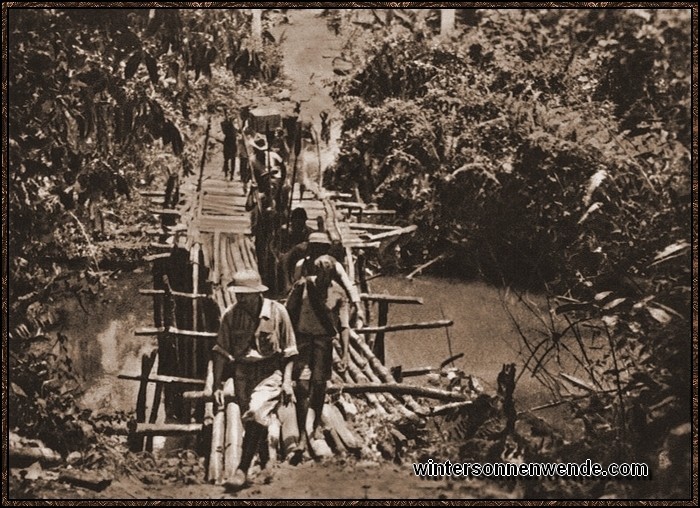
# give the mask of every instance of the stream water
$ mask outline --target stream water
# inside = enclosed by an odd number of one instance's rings
[[[503,306],[502,291],[479,282],[468,282],[436,277],[420,277],[410,280],[398,275],[374,279],[371,291],[423,297],[424,305],[392,305],[389,314],[389,324],[446,319],[454,320],[454,325],[448,329],[405,331],[386,334],[386,363],[388,367],[401,365],[404,370],[429,366],[436,367],[450,355],[450,343],[453,354],[464,353],[464,357],[455,362],[455,366],[478,377],[488,391],[495,390],[497,375],[504,363],[516,363],[519,372],[522,367],[518,334]],[[150,287],[152,276],[146,271],[140,273],[123,273],[110,280],[108,288],[96,299],[83,301],[82,307],[76,299],[63,302],[67,317],[61,331],[69,337],[69,347],[76,369],[83,379],[86,390],[82,402],[90,408],[107,411],[132,411],[135,407],[138,382],[117,379],[120,372],[139,374],[142,356],[158,346],[155,338],[133,336],[138,327],[152,326],[152,303],[148,297],[138,295],[138,289]],[[521,408],[547,401],[549,395],[526,373],[519,381],[515,395]],[[526,328],[537,325],[533,318],[521,312],[519,316]],[[426,377],[407,378],[407,383],[426,384]],[[372,318],[376,323],[376,308]]]

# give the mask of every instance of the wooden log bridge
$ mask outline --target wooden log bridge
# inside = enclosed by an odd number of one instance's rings
[[[163,192],[142,191],[141,195],[149,202],[148,209],[162,221],[160,231],[153,231],[152,253],[143,258],[153,266],[153,287],[139,290],[139,294],[153,301],[153,325],[135,329],[135,336],[157,338],[158,350],[144,356],[141,373],[122,373],[117,378],[140,382],[135,421],[131,423],[129,442],[133,451],[152,448],[154,436],[190,435],[204,432],[209,438],[208,481],[219,483],[232,474],[238,463],[243,430],[231,380],[225,387],[225,407],[214,408],[211,349],[217,336],[220,316],[234,303],[234,296],[226,289],[236,272],[245,269],[259,271],[264,283],[272,289],[267,297],[284,298],[289,287],[278,282],[276,258],[260,249],[268,243],[255,236],[265,227],[259,216],[255,222],[251,214],[259,213],[258,206],[249,206],[249,199],[261,197],[240,181],[241,158],[234,159],[234,179],[223,175],[222,151],[207,153],[209,137],[220,138],[220,118],[208,120],[199,171]],[[371,204],[347,201],[352,195],[321,189],[303,196],[298,182],[289,182],[291,190],[289,210],[300,207],[306,211],[309,227],[322,226],[332,240],[343,248],[347,273],[360,286],[362,299],[366,304],[377,303],[379,310],[376,324],[357,329],[353,335],[349,369],[343,372],[333,371],[333,383],[323,416],[333,448],[340,452],[358,451],[363,445],[349,426],[353,416],[366,407],[382,418],[414,421],[429,412],[412,397],[428,398],[452,402],[466,400],[462,394],[398,383],[384,364],[384,339],[386,333],[447,327],[453,324],[448,320],[390,324],[388,320],[389,305],[422,305],[423,299],[415,296],[380,294],[369,292],[364,267],[364,253],[415,231],[417,226],[391,226],[372,222],[378,218],[394,215],[394,210],[380,210]],[[270,456],[284,457],[295,415],[280,408],[270,428]],[[252,160],[251,138],[243,136],[243,140],[248,159]],[[264,125],[277,124],[276,114],[265,112]],[[162,405],[171,419],[165,421]]]

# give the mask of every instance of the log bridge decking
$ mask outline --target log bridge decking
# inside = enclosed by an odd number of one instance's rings
[[[234,302],[226,287],[239,269],[258,269],[250,214],[246,209],[246,194],[242,181],[225,179],[220,153],[208,158],[203,154],[200,171],[180,183],[171,181],[164,193],[143,193],[152,203],[151,212],[161,217],[162,229],[151,233],[160,237],[152,245],[155,253],[146,257],[153,267],[153,288],[139,291],[142,295],[153,299],[154,326],[135,330],[136,336],[157,336],[158,346],[150,355],[143,355],[141,374],[123,373],[118,377],[141,382],[136,404],[136,422],[130,426],[130,445],[132,450],[153,449],[153,436],[200,433],[210,429],[211,449],[208,480],[219,483],[238,463],[241,427],[236,405],[229,401],[226,408],[214,408],[211,396],[212,386],[211,349],[216,339],[220,315]],[[291,206],[305,208],[311,227],[322,217],[331,240],[344,247],[348,274],[362,290],[362,300],[378,304],[377,323],[352,333],[349,367],[344,373],[334,372],[329,393],[340,394],[334,398],[345,414],[352,411],[354,397],[362,397],[381,417],[418,419],[428,412],[411,394],[452,401],[465,399],[464,395],[398,383],[384,364],[384,334],[403,330],[448,327],[453,321],[441,320],[424,323],[388,324],[389,306],[393,304],[418,305],[423,304],[422,298],[369,293],[363,276],[362,251],[379,248],[382,241],[414,230],[416,226],[400,227],[365,222],[393,211],[377,210],[363,203],[348,201],[350,195],[322,190],[319,195],[307,194],[300,200],[299,185],[294,185]],[[323,418],[338,451],[360,446],[357,436],[349,429],[336,405],[327,403]],[[284,436],[284,420],[280,413],[281,426],[270,428],[271,442]],[[155,383],[152,403],[148,404],[148,383]],[[165,406],[164,417],[160,409],[162,400]],[[208,126],[205,144],[209,138]]]

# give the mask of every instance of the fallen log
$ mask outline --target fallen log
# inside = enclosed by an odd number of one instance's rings
[[[103,474],[91,471],[69,470],[63,470],[59,473],[58,482],[71,484],[77,487],[86,488],[95,491],[102,491],[111,484],[113,478],[104,476]]]
[[[375,241],[382,240],[393,237],[411,233],[417,230],[417,225],[412,225],[407,227],[402,228],[398,228],[393,230],[375,234],[369,237],[369,241]]]
[[[143,423],[146,419],[146,411],[148,382],[144,380],[149,378],[157,356],[157,350],[154,349],[149,356],[146,354],[142,355],[142,363],[141,380],[137,397],[136,410],[136,422]],[[134,452],[139,452],[143,450],[144,440],[138,435],[135,434],[130,436],[128,442],[130,450]]]
[[[204,408],[203,424],[206,426],[210,426],[213,424],[214,416],[214,402],[206,402]],[[204,390],[208,393],[213,393],[213,361],[209,360],[207,364],[207,372],[205,380],[205,385]]]
[[[413,421],[415,421],[419,419],[416,414],[406,407],[400,397],[397,397],[391,394],[384,395],[384,399],[396,409],[405,417]],[[381,383],[380,379],[375,371],[372,369],[371,362],[365,360],[362,369],[370,383]],[[358,352],[352,344],[349,349],[351,357],[356,363],[360,364],[360,360],[364,360],[359,352]]]
[[[331,447],[334,452],[339,455],[342,455],[346,453],[347,449],[344,444],[337,431],[333,428],[328,428],[327,431],[330,437],[331,441]]]
[[[225,434],[225,413],[224,409],[219,407],[215,415],[212,430],[212,438],[207,477],[209,483],[221,484],[223,477],[224,456]]]
[[[387,215],[395,215],[397,210],[383,209],[367,209],[351,208],[350,211],[358,213],[361,216]]]
[[[343,418],[338,408],[331,404],[324,404],[321,418],[324,426],[337,434],[344,447],[349,450],[359,450],[362,446],[362,442],[358,436],[348,427],[347,423]]]
[[[201,423],[180,424],[170,423],[157,423],[153,424],[149,423],[137,423],[133,428],[133,433],[142,436],[173,436],[187,434],[197,433],[201,431],[203,427]]]
[[[199,294],[187,293],[175,291],[170,291],[170,295],[194,299],[208,298],[210,296],[207,294]],[[145,295],[165,295],[165,291],[157,289],[140,289],[138,294]]]
[[[162,198],[165,196],[165,192],[161,191],[139,191],[139,194],[144,197],[158,197]]]
[[[396,383],[397,381],[386,366],[375,356],[366,341],[353,333],[350,333],[350,338],[351,342],[367,359],[372,367],[377,373],[380,379],[385,383]],[[409,409],[415,413],[420,415],[426,413],[426,408],[419,404],[410,396],[405,396],[402,400]]]
[[[162,215],[175,215],[179,216],[181,215],[181,211],[180,210],[172,209],[151,209],[150,213]]]
[[[289,403],[287,404],[280,404],[277,409],[277,414],[280,424],[280,434],[279,439],[281,443],[281,457],[283,461],[286,458],[298,443],[300,438],[300,433],[298,425],[296,409],[295,403]]]
[[[143,259],[145,261],[156,261],[154,260],[169,258],[171,255],[170,251],[166,253],[162,253],[149,255],[144,256]]]
[[[366,335],[374,333],[401,331],[411,330],[428,329],[440,328],[452,326],[455,323],[451,320],[436,320],[436,321],[413,323],[406,323],[391,325],[368,327],[353,330],[356,333]]]
[[[163,327],[146,327],[135,330],[135,336],[146,336],[157,335],[162,333],[166,333],[177,336],[183,336],[197,338],[217,338],[218,334],[214,332],[207,332],[188,330],[182,330],[172,327],[167,328]]]
[[[438,416],[449,412],[455,409],[459,409],[468,406],[473,405],[473,401],[469,400],[464,400],[466,401],[455,402],[433,407],[426,416]]]
[[[352,401],[348,395],[342,395],[336,403],[341,411],[341,414],[343,414],[345,420],[352,422],[355,418],[358,413],[357,407]]]
[[[422,305],[424,303],[423,298],[411,296],[396,295],[384,294],[373,294],[363,293],[359,296],[362,300],[392,303],[399,304],[418,304]]]
[[[38,461],[43,465],[48,466],[57,464],[62,461],[61,455],[51,449],[44,447],[19,447],[10,445],[9,450],[9,461],[11,467],[24,467]]]
[[[327,389],[328,393],[368,394],[375,393],[389,393],[395,395],[409,395],[448,401],[464,401],[468,399],[467,395],[460,393],[437,389],[397,383],[372,384],[372,383],[331,385]]]
[[[363,373],[360,364],[359,366],[351,354],[347,366],[347,373],[349,373],[354,383],[366,384],[371,383],[367,376]],[[381,407],[384,413],[389,414],[393,414],[393,408],[391,403],[387,401],[383,393],[373,392],[375,393],[365,395],[370,402],[377,406]]]
[[[352,229],[383,231],[381,232],[388,231],[392,231],[396,229],[396,226],[387,225],[381,224],[363,223],[355,222],[347,223],[348,227]]]
[[[375,393],[365,393],[362,394],[369,404],[383,417],[389,416],[389,414],[379,401]],[[338,386],[350,385],[354,385],[355,383],[350,374],[348,369],[341,376],[334,371],[333,380]]]
[[[425,269],[438,262],[446,258],[448,256],[445,254],[441,254],[435,258],[419,266],[409,274],[405,277],[408,279],[412,279],[416,275],[420,273]]]
[[[225,417],[226,415],[224,446],[224,465],[223,469],[224,479],[228,480],[232,478],[241,460],[243,431],[239,406],[233,402],[229,402],[226,405]]]
[[[171,250],[173,247],[173,245],[168,243],[153,242],[149,242],[149,246],[153,248],[160,249]]]

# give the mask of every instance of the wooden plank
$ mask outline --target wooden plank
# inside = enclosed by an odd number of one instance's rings
[[[352,214],[356,212],[361,214],[365,216],[382,215],[395,215],[397,210],[375,209],[354,209],[350,208]]]
[[[192,286],[194,293],[198,293],[200,284],[199,277],[199,265],[201,245],[200,243],[196,243],[191,251],[192,273]],[[200,328],[199,323],[199,303],[197,299],[193,299],[191,302],[192,308],[192,328],[197,331]],[[192,340],[190,351],[191,357],[191,369],[190,371],[193,376],[197,375],[198,360],[197,355],[197,344]]]
[[[405,234],[409,234],[417,230],[417,225],[412,225],[402,228],[398,228],[393,230],[380,233],[370,236],[368,240],[373,241],[383,240],[391,237],[398,236]]]
[[[377,332],[375,338],[373,350],[378,359],[383,363],[385,362],[385,340],[386,326],[388,322],[389,303],[386,301],[380,301],[379,303]]]
[[[414,270],[405,277],[408,279],[412,279],[416,275],[422,272],[423,270],[447,257],[447,254],[443,253],[431,260],[421,265]]]
[[[365,203],[345,201],[336,201],[335,204],[336,208],[360,209],[366,209],[367,205]]]
[[[333,384],[328,386],[327,393],[345,393],[352,394],[389,393],[395,395],[409,395],[447,401],[464,401],[468,400],[468,396],[462,393],[414,385],[398,383],[359,383],[355,384]]]
[[[411,296],[396,295],[384,294],[374,294],[362,293],[360,296],[362,300],[363,300],[392,303],[393,304],[418,304],[422,305],[424,303],[423,298],[419,297]]]
[[[221,230],[217,228],[214,232],[214,245],[213,249],[214,253],[214,265],[212,268],[212,273],[215,284],[219,282],[223,272],[222,271],[220,252],[221,234]]]
[[[158,436],[171,436],[185,434],[199,433],[202,429],[202,424],[200,423],[181,424],[169,423],[158,423],[154,424],[148,423],[137,423],[134,430],[134,433],[141,436],[145,435]]]
[[[141,423],[145,422],[146,418],[147,390],[148,382],[142,379],[140,385],[137,397],[136,410],[136,422]],[[157,350],[153,350],[150,355],[146,354],[142,355],[141,369],[141,378],[148,378],[151,372],[157,356]],[[130,451],[137,452],[142,451],[144,443],[143,438],[133,434],[131,434],[128,439]]]
[[[225,416],[224,452],[223,461],[223,467],[224,481],[232,478],[241,460],[242,446],[242,442],[244,431],[239,406],[233,402],[226,403]]]
[[[247,226],[234,225],[229,227],[218,225],[214,225],[216,226],[202,228],[202,232],[210,233],[217,229],[219,229],[222,233],[231,234],[235,234],[248,235],[252,234],[251,227]]]
[[[390,325],[373,327],[367,327],[355,330],[356,333],[361,334],[367,334],[383,332],[390,332],[408,330],[428,329],[441,328],[451,326],[454,324],[452,320],[439,320],[435,321],[414,323],[407,323]]]
[[[207,298],[211,295],[205,294],[196,294],[173,291],[170,294],[181,297],[195,299]],[[151,296],[154,295],[165,295],[165,290],[147,289],[140,289],[138,294]]]
[[[155,386],[153,401],[149,418],[149,424],[154,424],[156,423],[160,406],[163,395],[163,385],[159,383]],[[145,448],[148,453],[153,451],[153,436],[147,436],[146,441]]]
[[[355,222],[347,222],[347,226],[352,229],[370,230],[387,231],[391,231],[396,229],[396,226],[387,225],[381,224],[363,223]]]
[[[163,215],[175,215],[179,216],[183,213],[179,210],[173,209],[151,209],[150,212],[151,213]]]
[[[170,257],[171,254],[169,252],[167,253],[163,253],[148,255],[143,257],[144,262],[145,261],[154,261]]]
[[[140,375],[122,373],[117,376],[119,379],[132,380],[145,380],[150,383],[169,384],[201,385],[203,385],[205,381],[198,379],[154,374],[145,378]]]
[[[381,247],[380,242],[366,242],[359,240],[345,240],[344,245],[352,248],[373,249],[377,249]]]
[[[334,404],[324,404],[321,418],[323,423],[327,428],[335,430],[345,448],[353,450],[359,450],[362,446],[362,440],[349,428],[340,411]]]
[[[236,236],[231,236],[228,243],[229,255],[233,263],[232,276],[235,272],[246,269],[245,263],[240,250],[235,240]]]
[[[198,219],[198,223],[212,223],[216,222],[231,223],[249,223],[251,219],[247,216],[234,214],[230,215],[200,215]]]
[[[145,336],[156,335],[162,333],[166,333],[178,336],[198,338],[216,338],[218,333],[187,330],[181,330],[172,327],[167,329],[164,327],[145,327],[135,330],[135,336]]]
[[[250,269],[251,267],[248,258],[247,254],[247,250],[244,245],[241,236],[235,235],[232,247],[239,253],[244,269]]]

